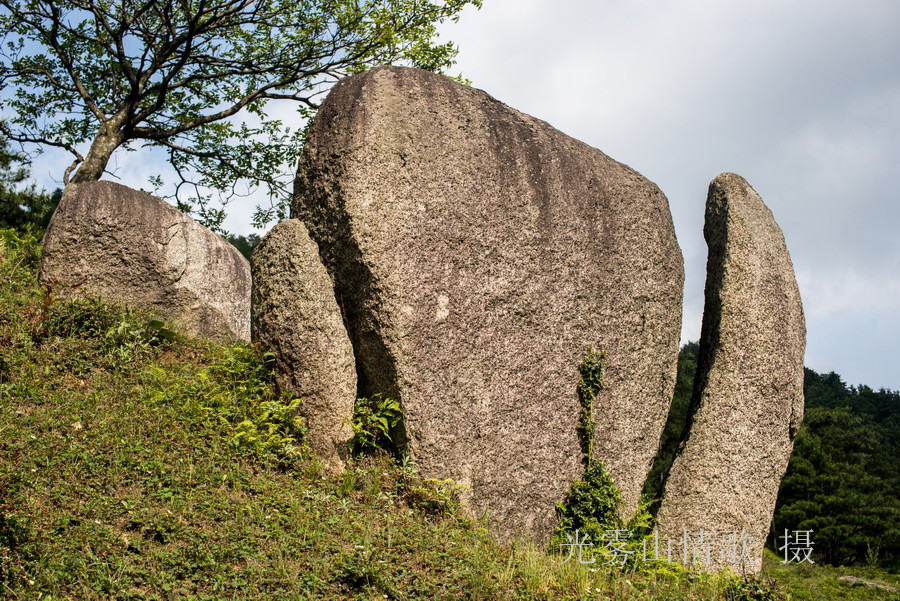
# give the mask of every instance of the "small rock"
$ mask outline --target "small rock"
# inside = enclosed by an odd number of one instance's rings
[[[890,592],[900,592],[900,589],[889,585],[881,584],[869,581],[850,575],[846,575],[844,576],[838,577],[838,580],[857,586],[862,586],[880,589]]]
[[[357,392],[356,370],[353,352],[334,293],[333,284],[319,257],[318,250],[301,221],[292,219],[277,225],[262,239],[252,255],[253,288],[251,309],[253,341],[276,355],[276,380],[281,390],[290,391],[302,399],[299,412],[305,417],[308,429],[305,440],[311,449],[316,452],[334,469],[342,468],[348,454],[348,443],[353,434],[350,424]]]

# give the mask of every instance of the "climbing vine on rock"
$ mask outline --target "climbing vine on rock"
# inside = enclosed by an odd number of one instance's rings
[[[578,396],[581,407],[577,429],[586,466],[588,470],[593,460],[593,443],[596,426],[594,418],[594,404],[599,392],[603,387],[603,382],[606,354],[601,352],[590,349],[579,366],[580,378],[578,385]]]
[[[570,488],[564,503],[557,506],[559,524],[551,539],[551,551],[557,551],[580,541],[595,549],[600,563],[606,563],[600,551],[604,542],[612,537],[621,542],[622,553],[620,558],[606,558],[612,563],[634,563],[637,558],[635,551],[649,531],[651,520],[646,503],[642,502],[631,520],[626,521],[619,512],[625,501],[610,475],[593,455],[593,443],[597,424],[594,418],[594,407],[604,383],[605,354],[590,349],[579,366],[580,378],[577,389],[581,409],[576,427],[584,456],[585,472]]]

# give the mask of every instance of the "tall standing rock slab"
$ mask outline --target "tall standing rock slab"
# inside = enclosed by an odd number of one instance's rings
[[[45,234],[39,278],[43,283],[67,283],[76,290],[139,307],[153,309],[179,324],[191,335],[224,340],[232,339],[250,341],[250,264],[232,245],[162,200],[116,183],[100,181],[80,184],[65,193]]]
[[[384,67],[339,82],[323,104],[312,127],[298,171],[292,215],[304,219],[332,275],[358,361],[361,391],[392,396],[401,402],[404,418],[400,437],[425,477],[450,478],[466,486],[462,499],[475,514],[487,514],[505,535],[524,530],[544,537],[555,524],[555,506],[584,469],[578,437],[578,365],[590,347],[607,354],[606,386],[594,410],[598,425],[594,448],[633,508],[657,447],[673,391],[681,312],[683,267],[665,195],[637,172],[540,121],[505,106],[483,92],[421,70]]]
[[[348,453],[348,443],[353,434],[350,424],[357,392],[356,368],[353,350],[342,320],[341,312],[335,300],[333,284],[319,257],[318,249],[301,220],[291,219],[275,226],[261,241],[252,255],[253,290],[251,308],[252,340],[276,355],[276,380],[281,390],[290,390],[302,399],[300,410],[306,419],[308,428],[305,442],[334,468],[341,468]]]
[[[709,566],[712,570],[728,566],[740,573],[758,573],[780,482],[786,470],[796,431],[802,419],[805,336],[805,323],[793,266],[781,231],[768,208],[752,187],[738,175],[725,173],[710,183],[704,233],[709,248],[704,314],[689,429],[667,479],[657,521],[661,538],[681,541],[685,531],[696,538],[702,530],[713,543]],[[735,549],[721,537],[736,533],[748,544],[739,543],[736,557],[728,554]],[[701,565],[707,562],[706,556],[696,557]]]

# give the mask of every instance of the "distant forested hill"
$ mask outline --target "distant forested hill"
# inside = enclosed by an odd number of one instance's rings
[[[781,536],[785,530],[812,530],[817,560],[833,564],[870,563],[896,570],[900,567],[900,392],[883,389],[876,391],[867,386],[848,387],[836,373],[822,374],[805,369],[805,419],[797,438],[787,473],[781,485],[773,526],[774,536]]]

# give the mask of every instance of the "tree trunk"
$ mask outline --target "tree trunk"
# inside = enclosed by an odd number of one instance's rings
[[[114,117],[102,124],[85,159],[79,165],[73,176],[66,183],[66,187],[89,181],[96,181],[101,178],[112,154],[125,140],[119,120]]]

